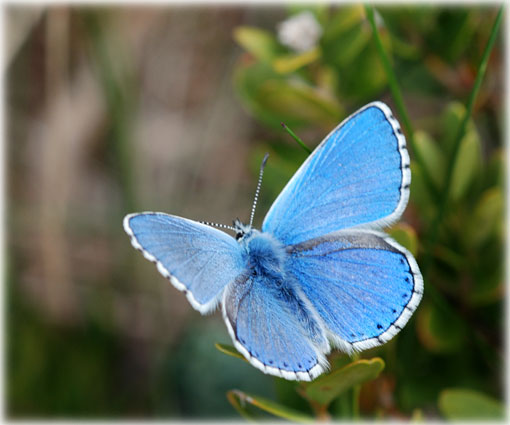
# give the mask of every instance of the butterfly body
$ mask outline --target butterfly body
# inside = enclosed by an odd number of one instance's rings
[[[234,224],[235,238],[215,228],[191,220],[162,213],[129,214],[124,220],[124,227],[134,246],[157,265],[158,270],[186,295],[192,306],[204,314],[213,311],[220,302],[227,328],[236,348],[256,367],[266,373],[294,380],[312,380],[327,368],[326,356],[334,346],[349,354],[386,343],[403,328],[420,302],[423,291],[423,281],[416,260],[408,251],[378,229],[397,220],[403,212],[409,196],[410,174],[409,159],[403,135],[389,108],[381,102],[374,102],[357,111],[333,130],[308,158],[283,190],[267,214],[260,231],[236,220]]]
[[[252,274],[256,276],[262,276],[267,279],[275,281],[280,286],[285,279],[285,268],[288,255],[283,244],[276,239],[271,234],[261,232],[255,229],[252,229],[237,241],[241,248],[245,253],[246,259],[246,269]]]

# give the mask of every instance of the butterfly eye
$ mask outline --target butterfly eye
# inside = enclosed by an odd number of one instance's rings
[[[237,233],[236,236],[236,240],[237,240],[241,239],[244,235],[244,233]]]

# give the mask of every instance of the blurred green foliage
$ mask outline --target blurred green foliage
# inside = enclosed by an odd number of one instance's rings
[[[441,392],[439,400],[439,408],[446,419],[461,419],[468,420],[474,418],[478,418],[486,420],[496,420],[504,417],[504,410],[503,406],[499,401],[478,392],[472,390],[460,389],[446,389]]]
[[[493,86],[498,77],[499,55],[495,53],[480,92],[472,91],[470,96],[477,101],[473,111],[463,106],[478,77],[483,77],[486,64],[481,57],[493,47],[487,42],[495,30],[496,9],[476,7],[446,8],[440,6],[378,7],[372,19],[383,49],[378,49],[363,5],[336,7],[321,5],[313,7],[290,7],[289,18],[308,9],[322,27],[322,35],[313,47],[303,52],[282,44],[276,31],[244,26],[234,31],[234,38],[245,52],[238,61],[234,75],[234,84],[242,104],[268,131],[266,139],[258,144],[253,153],[252,169],[255,175],[264,151],[272,154],[266,169],[262,202],[270,204],[307,155],[299,146],[291,143],[280,127],[281,121],[302,133],[312,131],[314,145],[336,124],[366,102],[387,97],[390,82],[393,95],[404,94],[405,103],[415,107],[407,109],[400,99],[393,99],[417,129],[411,136],[418,162],[413,160],[410,204],[401,222],[388,229],[389,233],[416,256],[425,278],[425,296],[417,312],[405,329],[390,343],[363,353],[364,359],[353,360],[340,355],[332,360],[332,371],[310,383],[288,383],[274,402],[237,390],[227,393],[228,401],[246,418],[255,418],[254,408],[297,422],[306,422],[315,419],[366,417],[419,419],[429,415],[452,419],[503,418],[502,364],[504,200],[503,189],[504,167],[500,117],[501,98]],[[383,67],[382,52],[390,59],[390,69]],[[298,394],[302,401],[297,403],[290,394]],[[464,129],[463,120],[471,115]]]

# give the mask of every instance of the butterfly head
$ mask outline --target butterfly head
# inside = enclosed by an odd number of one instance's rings
[[[238,241],[243,238],[246,234],[248,234],[252,232],[252,226],[249,224],[245,224],[241,222],[237,217],[233,222],[234,227],[236,234],[236,240],[239,240]]]

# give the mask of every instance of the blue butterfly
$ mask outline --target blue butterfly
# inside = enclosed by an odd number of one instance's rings
[[[411,175],[409,158],[401,128],[388,106],[380,102],[373,102],[358,110],[334,129],[305,161],[280,194],[265,217],[261,231],[252,227],[254,208],[248,225],[235,220],[233,227],[224,226],[236,232],[235,238],[207,224],[162,213],[148,212],[125,216],[124,227],[134,247],[142,252],[173,285],[185,293],[192,306],[203,314],[212,312],[221,301],[224,320],[235,346],[252,365],[266,373],[292,380],[312,380],[328,368],[326,357],[333,346],[349,354],[383,344],[397,334],[407,322],[420,302],[423,291],[423,280],[415,259],[409,252],[384,233],[377,230],[398,220],[408,203]],[[266,156],[262,165],[255,200],[258,195]]]

